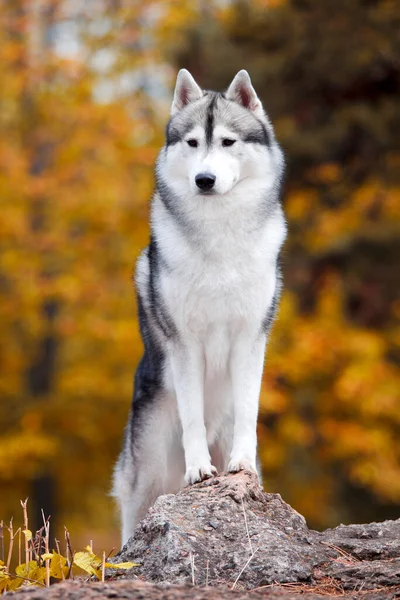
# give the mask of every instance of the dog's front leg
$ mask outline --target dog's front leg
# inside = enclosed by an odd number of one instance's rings
[[[259,399],[264,359],[266,339],[263,335],[256,341],[244,338],[238,341],[231,355],[231,373],[233,394],[234,422],[233,442],[228,470],[234,472],[246,469],[256,471],[257,431],[256,433]]]
[[[204,361],[201,351],[195,347],[190,348],[182,347],[174,347],[171,353],[171,364],[178,407],[182,428],[182,438],[186,467],[185,480],[187,484],[192,484],[210,477],[216,473],[216,468],[212,466],[207,441],[206,429],[204,421],[204,401],[203,397],[204,385]]]

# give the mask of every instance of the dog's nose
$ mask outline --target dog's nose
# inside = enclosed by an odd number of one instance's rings
[[[212,189],[216,180],[215,176],[209,173],[201,173],[197,175],[196,174],[195,180],[196,184],[200,189],[204,191]]]

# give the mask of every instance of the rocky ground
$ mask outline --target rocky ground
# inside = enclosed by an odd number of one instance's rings
[[[309,530],[303,517],[283,501],[279,495],[264,493],[253,473],[243,472],[234,475],[221,475],[183,490],[177,494],[160,497],[137,528],[134,535],[117,557],[115,561],[135,561],[139,566],[104,583],[78,581],[64,582],[48,589],[28,588],[15,594],[26,600],[43,599],[119,598],[179,600],[189,598],[194,600],[219,599],[253,599],[263,597],[289,599],[301,594],[308,600],[330,596],[344,596],[349,598],[384,599],[400,598],[400,520],[364,525],[340,526],[321,533]]]

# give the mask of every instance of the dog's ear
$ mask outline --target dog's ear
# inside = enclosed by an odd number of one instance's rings
[[[226,93],[226,98],[236,102],[254,113],[258,117],[264,116],[262,104],[255,91],[251,83],[250,76],[246,70],[242,70],[237,73],[229,87]]]
[[[188,104],[202,98],[203,96],[203,92],[197,84],[191,74],[185,69],[181,69],[178,74],[175,89],[173,102],[171,108],[171,115],[175,114],[182,109]]]

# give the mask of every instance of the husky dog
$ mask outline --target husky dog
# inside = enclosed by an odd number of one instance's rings
[[[159,156],[156,169],[156,188],[151,206],[151,241],[137,262],[136,277],[139,319],[145,352],[135,374],[133,400],[122,451],[115,469],[113,494],[118,498],[122,517],[122,543],[126,543],[138,522],[159,495],[178,491],[185,484],[193,484],[224,470],[235,472],[245,469],[256,471],[256,424],[266,342],[276,310],[281,288],[278,257],[286,235],[286,225],[280,202],[280,191],[284,167],[283,155],[246,70],[238,72],[225,94],[202,90],[187,70],[183,69],[178,74],[170,118],[166,131],[166,143]]]

